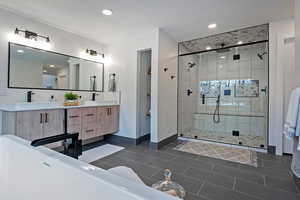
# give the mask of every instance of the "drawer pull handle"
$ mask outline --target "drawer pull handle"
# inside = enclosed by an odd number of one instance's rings
[[[78,118],[80,116],[77,115],[75,116],[69,116],[69,118]]]
[[[40,124],[44,123],[43,122],[43,115],[44,114],[40,113]]]
[[[95,130],[92,129],[90,130],[86,130],[87,134],[89,132],[93,132]]]
[[[94,116],[94,114],[87,114],[84,116]]]
[[[48,123],[48,113],[45,113],[45,123]]]

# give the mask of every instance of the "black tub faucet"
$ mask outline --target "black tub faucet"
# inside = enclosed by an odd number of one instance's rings
[[[28,91],[27,94],[27,102],[32,102],[32,95],[36,94],[32,92],[34,91]]]

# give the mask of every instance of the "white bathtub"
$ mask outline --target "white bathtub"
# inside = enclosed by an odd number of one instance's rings
[[[161,200],[176,200],[177,198],[155,190],[149,187],[142,185],[112,174],[105,170],[101,169],[63,155],[43,147],[34,148],[30,146],[28,142],[14,136],[0,136],[0,200],[59,200],[81,200],[85,199],[94,200],[104,199],[107,200],[150,200],[154,199]]]

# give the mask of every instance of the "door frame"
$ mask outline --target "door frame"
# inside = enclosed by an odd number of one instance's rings
[[[141,97],[141,88],[140,86],[142,81],[143,81],[141,78],[142,54],[145,52],[150,51],[151,53],[151,66],[153,66],[152,59],[153,61],[153,50],[150,48],[146,48],[148,49],[142,49],[137,51],[137,96],[136,119],[136,135],[137,141],[140,141],[138,140],[144,136],[141,136],[141,108],[142,104]],[[151,122],[151,119],[150,120]],[[150,131],[151,133],[151,130]]]

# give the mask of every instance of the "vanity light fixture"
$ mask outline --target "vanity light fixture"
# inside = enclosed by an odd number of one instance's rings
[[[109,9],[103,9],[102,12],[103,15],[110,16],[113,14],[113,11]]]
[[[20,33],[23,33],[25,38],[28,39],[34,40],[36,41],[39,39],[37,38],[41,38],[43,39],[47,42],[48,42],[49,44],[50,40],[49,36],[46,36],[40,35],[37,33],[30,31],[26,30],[22,30],[17,28],[15,30],[15,34],[18,35],[20,35]]]
[[[86,49],[86,53],[92,56],[98,56],[98,55],[97,51],[90,49]]]
[[[104,54],[101,54],[94,50],[90,49],[86,49],[85,51],[80,52],[80,57],[84,59],[98,62],[104,63]]]
[[[9,41],[10,41],[14,43],[21,44],[27,46],[34,47],[47,50],[51,49],[50,39],[49,36],[40,35],[40,34],[30,31],[26,30],[22,30],[17,28],[14,31],[14,33],[9,33],[8,37]]]
[[[211,23],[213,24],[209,24],[208,27],[209,29],[213,29],[217,27],[217,24],[215,23]]]

